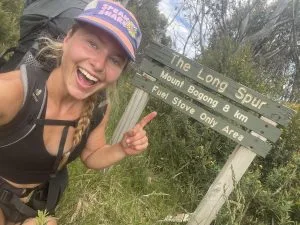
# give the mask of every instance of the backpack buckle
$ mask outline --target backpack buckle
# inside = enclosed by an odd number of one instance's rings
[[[0,202],[5,202],[5,203],[10,201],[12,197],[13,194],[11,194],[13,193],[5,189],[3,189],[1,190],[0,188]]]

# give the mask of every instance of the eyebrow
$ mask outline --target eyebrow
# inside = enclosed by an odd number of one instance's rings
[[[119,45],[120,49],[120,51],[114,51],[113,54],[114,55],[118,57],[124,59],[122,60],[126,62],[126,59],[128,62],[128,58],[125,51],[122,47],[120,43],[119,44],[117,40],[115,40],[118,45]],[[105,45],[105,40],[104,42],[102,38],[97,35],[96,35],[92,33],[87,34],[94,38],[98,40],[98,41],[104,43]],[[111,38],[113,38],[112,36]]]

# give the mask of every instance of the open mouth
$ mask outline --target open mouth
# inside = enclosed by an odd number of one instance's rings
[[[77,70],[77,74],[80,82],[84,85],[91,86],[95,85],[99,80],[95,77],[85,70],[81,68],[78,68]]]

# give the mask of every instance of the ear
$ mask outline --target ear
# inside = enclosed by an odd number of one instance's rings
[[[70,41],[71,38],[74,33],[75,32],[71,29],[70,29],[65,37],[64,36],[63,43],[63,49],[62,49],[64,53],[66,49],[66,47]]]
[[[63,41],[64,43],[68,42],[72,35],[73,35],[73,31],[74,30],[70,29],[65,37]]]

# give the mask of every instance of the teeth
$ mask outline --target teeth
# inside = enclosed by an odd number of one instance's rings
[[[98,82],[98,79],[88,73],[88,72],[81,68],[79,68],[80,72],[90,80],[96,82]]]

